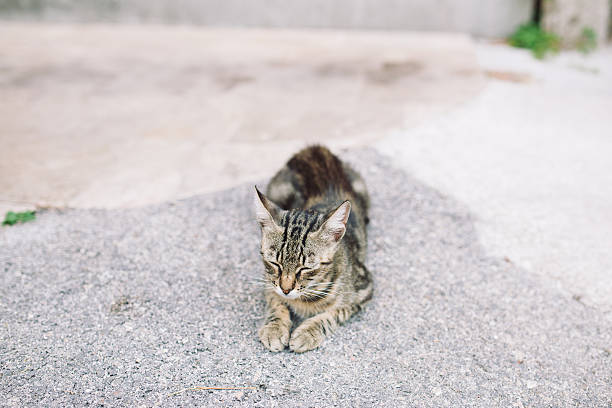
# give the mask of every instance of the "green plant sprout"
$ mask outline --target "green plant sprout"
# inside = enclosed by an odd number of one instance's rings
[[[597,39],[596,32],[590,27],[584,27],[582,32],[577,44],[577,49],[581,52],[585,54],[592,52],[597,46]]]
[[[2,224],[3,226],[7,225],[11,226],[17,223],[24,223],[35,219],[35,211],[14,212],[10,211],[6,213],[5,218]]]
[[[550,53],[555,54],[559,51],[560,45],[559,37],[553,33],[545,31],[536,23],[526,23],[518,27],[516,31],[512,34],[508,40],[510,45],[520,48],[525,48],[531,50],[533,54],[536,58],[541,59]]]

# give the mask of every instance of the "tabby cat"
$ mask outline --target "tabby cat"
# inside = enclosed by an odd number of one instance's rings
[[[301,353],[318,347],[325,337],[359,310],[372,296],[373,287],[370,274],[364,264],[366,249],[366,229],[369,198],[364,181],[359,174],[343,163],[324,146],[311,146],[295,154],[269,183],[266,196],[256,189],[255,202],[257,219],[262,229],[261,253],[266,272],[264,281],[267,306],[264,324],[258,332],[264,346],[274,352],[281,351],[288,345],[292,351]],[[300,319],[305,319],[291,333],[292,313]]]

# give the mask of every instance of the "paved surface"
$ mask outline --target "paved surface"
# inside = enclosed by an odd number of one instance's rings
[[[388,158],[368,149],[345,154],[365,176],[373,197],[368,264],[376,278],[376,293],[370,305],[316,351],[298,355],[288,352],[273,354],[264,350],[255,336],[264,305],[259,288],[250,281],[262,271],[257,252],[258,231],[249,205],[253,189],[249,185],[166,204],[128,210],[51,210],[40,213],[36,222],[0,230],[0,368],[2,406],[138,405],[151,406],[432,406],[572,406],[609,407],[612,403],[612,324],[603,314],[556,289],[549,280],[517,267],[514,263],[488,256],[478,241],[472,218],[465,207],[390,166]],[[192,386],[254,386],[254,391],[190,391],[169,395]]]
[[[399,130],[377,145],[382,151],[394,156],[395,162],[419,179],[465,203],[475,215],[477,228],[483,244],[490,254],[511,259],[533,272],[553,278],[559,288],[591,305],[595,305],[612,317],[612,114],[612,46],[587,57],[577,53],[567,52],[541,63],[525,51],[480,43],[476,48],[479,64],[491,79],[478,97],[438,118],[420,126]]]
[[[477,65],[473,45],[467,36],[458,34],[310,31],[208,30],[194,27],[1,24],[0,33],[0,210],[38,204],[58,207],[113,208],[153,203],[217,190],[273,174],[291,154],[308,143],[322,141],[333,147],[357,145],[380,138],[400,123],[416,125],[477,94],[484,83]]]

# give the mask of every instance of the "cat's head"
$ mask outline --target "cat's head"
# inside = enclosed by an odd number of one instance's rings
[[[256,189],[255,200],[256,217],[262,229],[261,252],[266,272],[266,286],[273,288],[276,293],[288,299],[306,298],[314,300],[326,296],[330,289],[334,266],[333,257],[345,233],[351,207],[350,201],[346,201],[330,212],[324,213],[313,210],[283,210]]]

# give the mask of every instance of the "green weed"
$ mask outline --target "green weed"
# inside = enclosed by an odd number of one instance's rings
[[[10,211],[6,213],[5,218],[2,225],[7,225],[11,226],[17,223],[24,223],[35,219],[35,211],[14,212]]]
[[[578,41],[577,45],[577,49],[581,52],[585,54],[593,51],[597,46],[597,42],[596,33],[593,29],[589,27],[585,27],[582,31],[581,36]]]
[[[530,49],[536,58],[541,59],[550,53],[554,54],[558,52],[560,47],[560,41],[558,36],[553,33],[547,32],[543,30],[535,23],[527,23],[518,27],[514,34],[511,35],[509,39],[509,44],[515,47]]]

